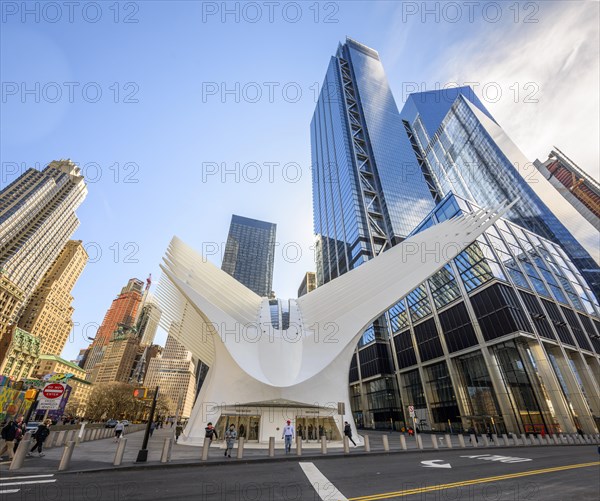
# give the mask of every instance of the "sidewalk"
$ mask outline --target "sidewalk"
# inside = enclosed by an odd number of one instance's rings
[[[148,461],[144,463],[135,463],[145,432],[141,431],[126,435],[127,441],[125,452],[121,466],[117,467],[113,466],[113,462],[117,445],[113,438],[84,442],[76,446],[68,472],[97,471],[95,470],[165,467],[172,465],[193,465],[197,466],[237,462],[237,449],[234,450],[231,458],[225,458],[221,442],[214,443],[210,448],[208,461],[201,461],[202,448],[173,444],[170,463],[160,463],[164,440],[173,436],[173,428],[156,429],[148,444]],[[386,454],[383,445],[383,436],[387,435],[391,453],[412,452],[430,452],[434,450],[431,439],[432,435],[422,434],[424,450],[420,451],[417,446],[415,438],[406,436],[407,451],[401,450],[400,433],[396,432],[391,433],[369,430],[371,453],[365,452],[364,447],[354,447],[350,445],[350,456],[374,454]],[[45,457],[27,457],[21,469],[9,473],[11,475],[20,475],[46,473],[57,473],[64,447],[56,447],[45,451]],[[270,458],[265,448],[256,449],[244,448],[242,461],[266,461],[297,460],[295,443],[290,454],[286,455],[282,445],[278,444],[275,453],[275,458]],[[344,455],[342,447],[333,447],[329,443],[327,456],[321,454],[320,445],[313,444],[303,444],[302,457],[337,457]],[[477,450],[483,451],[505,448],[507,446],[494,444],[486,448],[480,436]],[[443,441],[438,440],[442,435],[435,435],[440,453],[450,450]],[[0,464],[0,473],[7,476],[10,463],[6,462]],[[459,448],[458,436],[454,435],[452,439],[453,449]],[[469,442],[469,438],[465,436],[465,446],[471,450],[476,449]],[[547,447],[550,445],[536,445],[536,447]],[[511,442],[509,447],[515,447]],[[529,445],[520,447],[526,449]],[[599,439],[595,437],[596,444]]]

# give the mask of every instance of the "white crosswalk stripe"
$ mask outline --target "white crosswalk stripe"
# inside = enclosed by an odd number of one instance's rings
[[[54,477],[54,474],[44,474],[42,475],[34,475],[22,476],[4,477],[0,478],[0,494],[11,494],[19,492],[19,488],[6,489],[6,487],[11,487],[34,484],[53,483],[58,480],[48,477]]]

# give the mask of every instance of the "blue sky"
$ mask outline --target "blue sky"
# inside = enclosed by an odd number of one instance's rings
[[[42,167],[52,159],[71,158],[85,170],[90,194],[77,212],[82,224],[73,238],[82,239],[92,258],[74,290],[76,328],[62,356],[70,360],[87,344],[83,335],[93,336],[113,298],[130,277],[146,278],[149,272],[157,283],[161,258],[173,234],[199,250],[223,247],[232,213],[278,223],[274,289],[280,297],[293,297],[305,271],[313,269],[309,123],[329,59],[347,35],[379,51],[399,107],[408,90],[432,90],[437,84],[474,82],[484,102],[530,159],[544,158],[554,143],[591,173],[598,177],[598,2],[478,2],[471,12],[465,3],[405,2],[280,2],[270,7],[268,2],[225,2],[231,13],[222,18],[223,2],[163,1],[81,3],[71,9],[64,3],[28,2],[25,17],[21,2],[1,1],[1,188],[27,167]],[[208,258],[220,266],[219,252]]]

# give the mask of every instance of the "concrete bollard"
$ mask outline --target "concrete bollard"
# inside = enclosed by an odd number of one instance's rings
[[[470,434],[470,438],[472,446],[475,448],[479,447],[478,446],[478,443],[477,438],[475,434]]]
[[[458,439],[460,448],[466,448],[465,442],[463,434],[458,434]]]
[[[524,446],[528,446],[529,444],[528,440],[527,439],[527,435],[525,434],[521,434],[520,437],[522,441]]]
[[[417,436],[417,445],[420,450],[423,450],[424,447],[423,442],[422,435],[420,434],[418,435]]]
[[[326,438],[327,437],[323,436],[321,438],[321,453],[323,454],[327,454],[327,445]]]
[[[400,435],[400,439],[401,449],[403,450],[407,450],[407,445],[405,436],[402,434]]]
[[[496,446],[500,445],[497,434],[492,434],[492,440],[495,446],[496,444]]]
[[[451,439],[451,435],[449,434],[445,434],[445,439],[446,447],[450,449],[453,448],[452,440]]]
[[[275,453],[275,437],[269,437],[269,451],[268,453],[269,457],[274,457]]]
[[[172,438],[166,438],[164,441],[161,456],[161,463],[167,463],[169,460],[171,446],[172,442]]]
[[[482,435],[482,439],[484,443],[484,447],[489,447],[490,443],[487,435]]]
[[[385,452],[389,452],[389,441],[388,436],[389,435],[385,434],[383,435],[382,436],[383,444],[383,448]]]
[[[349,445],[349,440],[348,436],[344,436],[343,439],[343,448],[344,454],[349,454],[350,450]]]
[[[431,435],[431,440],[433,449],[439,449],[439,446],[437,440],[437,436],[434,434]]]
[[[238,440],[237,457],[237,459],[242,459],[243,457],[244,447],[245,439],[244,437],[240,437]]]
[[[554,445],[559,445],[559,439],[557,435],[556,434],[552,434],[554,435],[551,435]]]
[[[363,437],[364,443],[364,448],[365,452],[369,452],[371,451],[370,444],[370,439],[368,435],[364,435]]]
[[[511,432],[511,436],[514,442],[515,447],[516,446],[520,446],[522,445],[516,434],[512,433]]]
[[[300,436],[298,436],[296,440],[296,455],[298,456],[302,456],[302,437]]]
[[[113,466],[117,466],[121,465],[126,446],[127,440],[127,438],[120,438],[118,442],[117,449],[116,448],[115,456],[113,462]]]
[[[206,461],[208,458],[210,445],[211,443],[210,439],[205,438],[203,443],[201,459],[202,461]]]
[[[76,445],[76,441],[69,441],[66,445],[63,452],[58,469],[58,471],[63,471],[68,469],[70,464],[71,459]]]
[[[55,441],[55,444],[53,444],[57,447],[63,446],[63,445],[65,442],[65,440],[67,432],[66,430],[63,430],[59,432],[58,431],[58,435]]]
[[[15,453],[10,465],[9,470],[12,471],[20,469],[23,466],[24,460],[28,452],[31,445],[31,440],[30,435],[25,435],[25,438],[22,439]],[[13,446],[13,444],[10,445]]]
[[[538,444],[539,446],[538,441],[535,436],[536,435],[530,434],[529,437],[531,444],[532,445],[537,446]]]
[[[59,434],[59,432],[55,431],[51,431],[49,435],[44,444],[44,449],[49,449],[54,447]]]
[[[508,434],[502,434],[503,444],[504,446],[508,447],[510,445],[508,436],[506,435]]]

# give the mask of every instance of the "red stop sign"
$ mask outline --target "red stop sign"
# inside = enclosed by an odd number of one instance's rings
[[[53,383],[45,386],[42,392],[44,397],[50,399],[55,399],[60,397],[64,394],[65,390],[64,386],[59,383]]]

